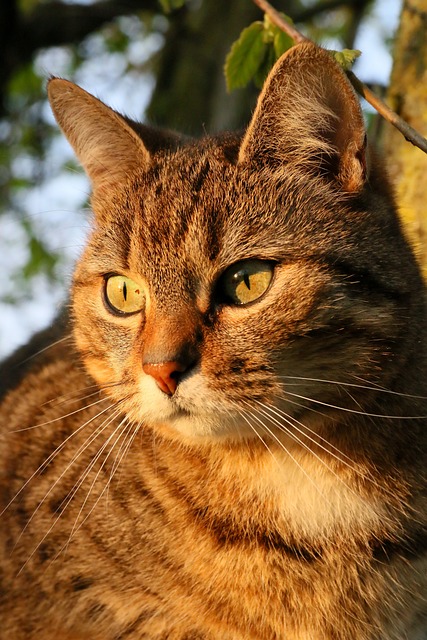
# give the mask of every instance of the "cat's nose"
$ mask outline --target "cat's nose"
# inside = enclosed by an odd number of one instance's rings
[[[143,371],[148,375],[154,378],[159,388],[166,394],[170,396],[173,395],[177,387],[180,373],[184,372],[188,367],[178,361],[167,361],[169,362],[153,363],[143,363]]]

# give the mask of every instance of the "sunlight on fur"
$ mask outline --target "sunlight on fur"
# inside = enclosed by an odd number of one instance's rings
[[[92,182],[93,229],[75,271],[68,312],[3,364],[0,422],[0,615],[2,640],[424,640],[427,636],[426,494],[425,469],[427,406],[424,284],[415,259],[402,232],[385,170],[378,159],[369,160],[362,114],[351,84],[328,52],[308,43],[296,46],[279,59],[267,79],[246,132],[193,140],[130,121],[67,80],[51,79],[47,90],[54,115]]]

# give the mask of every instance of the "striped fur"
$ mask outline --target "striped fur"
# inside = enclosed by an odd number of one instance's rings
[[[16,373],[22,353],[4,366],[0,440],[0,608],[2,640],[421,640],[427,637],[425,598],[427,594],[425,465],[427,405],[424,283],[400,227],[385,175],[367,155],[361,112],[346,78],[326,52],[305,43],[287,53],[270,73],[247,133],[192,141],[153,131],[124,118],[67,81],[52,80],[49,91],[54,112],[93,183],[94,227],[74,276],[71,320],[58,332],[39,337],[27,348],[31,358],[22,374]],[[233,263],[254,258],[275,265],[272,283],[261,297],[245,307],[226,303],[222,290],[224,275]],[[130,316],[113,313],[105,299],[105,280],[114,273],[132,278],[144,293],[143,310]],[[169,395],[142,366],[159,366],[166,362],[183,364]]]

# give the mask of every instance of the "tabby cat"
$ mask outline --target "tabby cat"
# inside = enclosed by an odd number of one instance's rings
[[[51,79],[48,94],[55,115],[92,182],[93,229],[73,279],[71,312],[3,366],[4,391],[0,414],[1,576],[0,633],[2,640],[415,640],[427,639],[426,485],[427,381],[424,286],[415,259],[401,231],[392,195],[379,160],[368,153],[361,109],[348,80],[329,53],[312,44],[301,44],[288,51],[271,70],[246,133],[193,140],[132,122],[67,80]]]

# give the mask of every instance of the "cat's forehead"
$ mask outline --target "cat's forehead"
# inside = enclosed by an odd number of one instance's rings
[[[209,140],[156,156],[149,170],[136,174],[125,190],[117,194],[109,212],[110,223],[117,240],[113,250],[118,262],[116,269],[128,269],[133,273],[141,273],[152,282],[205,280],[210,282],[233,263],[250,258],[280,260],[296,247],[300,253],[305,251],[304,229],[307,225],[306,213],[313,210],[313,204],[295,207],[303,192],[312,193],[310,189],[296,189],[296,177],[291,170],[281,170],[279,177],[257,166],[240,164],[237,160],[238,142],[236,138],[224,145],[223,140]],[[300,237],[296,242],[295,233]]]
[[[173,269],[178,277],[178,271],[185,272],[206,269],[208,265],[214,265],[225,249],[225,238],[237,221],[231,205],[236,202],[239,178],[235,165],[205,150],[194,148],[181,150],[177,153],[159,160],[141,183],[135,183],[135,214],[131,226],[131,243],[130,260],[157,273]]]
[[[191,146],[161,157],[143,179],[135,182],[133,189],[135,212],[131,226],[133,240],[154,252],[161,251],[164,257],[166,250],[185,250],[185,256],[202,252],[213,260],[229,245],[239,244],[251,234],[250,225],[254,236],[256,232],[252,212],[256,209],[256,221],[268,215],[271,207],[262,202],[261,191],[254,185],[250,186],[250,176],[226,155],[226,151],[220,145],[207,147]]]

